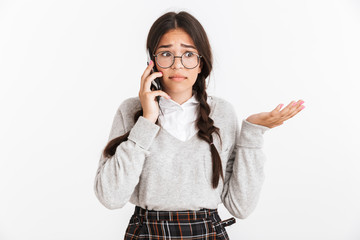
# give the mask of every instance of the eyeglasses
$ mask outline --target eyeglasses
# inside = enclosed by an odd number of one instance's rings
[[[175,58],[181,58],[181,62],[184,67],[188,69],[192,69],[198,66],[198,65],[200,61],[201,56],[194,52],[189,52],[189,51],[184,53],[180,56],[174,56],[174,54],[168,51],[164,51],[156,54],[157,55],[153,54],[158,65],[163,68],[167,68],[171,67],[174,63],[175,62]]]

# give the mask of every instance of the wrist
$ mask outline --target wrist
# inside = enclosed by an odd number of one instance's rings
[[[146,116],[144,115],[143,117],[155,124],[155,122],[157,121],[157,117],[156,119],[153,117]]]

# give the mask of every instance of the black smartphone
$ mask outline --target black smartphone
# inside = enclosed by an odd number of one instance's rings
[[[162,90],[160,81],[160,77],[156,78],[152,81],[150,89],[152,90],[150,91],[161,90]],[[148,48],[147,51],[147,65],[149,65],[151,59],[150,54],[150,52]],[[156,70],[155,67],[155,62],[154,65],[152,69],[150,74],[157,71],[154,70]],[[157,102],[159,102],[160,96],[157,96],[156,98]]]
[[[151,88],[152,91],[157,90],[161,90],[160,78],[156,78],[152,81]],[[149,65],[151,59],[149,49],[147,51],[147,65]],[[152,69],[150,74],[154,72],[156,72],[155,69],[155,64],[154,67]]]

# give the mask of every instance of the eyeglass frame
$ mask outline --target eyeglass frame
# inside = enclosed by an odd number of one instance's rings
[[[200,60],[203,56],[200,55],[194,52],[188,51],[184,52],[181,56],[175,56],[172,52],[168,51],[162,51],[160,52],[156,53],[158,54],[153,54],[153,58],[154,56],[157,64],[158,63],[160,67],[166,69],[171,67],[175,62],[175,58],[180,58],[181,60],[181,64],[187,69],[193,69],[197,67],[199,65],[200,61]],[[161,54],[159,53],[165,53],[163,52],[168,52],[172,54],[173,56],[173,60],[172,64],[168,67],[162,67],[157,61],[157,55]],[[197,65],[195,67],[191,68],[186,67],[183,63],[182,58],[185,53],[187,53],[190,52],[196,55],[197,55],[198,61]]]

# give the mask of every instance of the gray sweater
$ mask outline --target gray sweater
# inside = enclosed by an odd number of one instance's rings
[[[244,219],[250,215],[257,205],[264,178],[264,173],[263,169],[266,158],[262,150],[264,132],[270,128],[248,122],[243,118],[240,131],[237,114],[232,104],[226,100],[219,97],[210,96],[212,100],[210,116],[214,121],[214,125],[219,128],[222,141],[222,148],[217,134],[213,132],[214,143],[222,160],[223,171],[225,182],[220,177],[217,189],[213,189],[211,185],[212,173],[212,161],[209,143],[202,140],[196,135],[184,142],[176,138],[160,126],[141,116],[135,123],[133,119],[135,112],[141,109],[141,105],[139,97],[128,98],[121,103],[115,115],[108,141],[109,141],[130,131],[128,140],[123,142],[117,147],[116,152],[111,158],[105,158],[101,154],[94,185],[95,194],[99,201],[108,209],[115,209],[122,208],[128,201],[133,204],[151,210],[165,211],[198,210],[202,208],[216,209],[219,203],[223,203],[227,210],[235,217]]]

